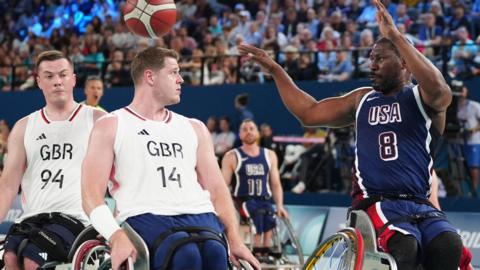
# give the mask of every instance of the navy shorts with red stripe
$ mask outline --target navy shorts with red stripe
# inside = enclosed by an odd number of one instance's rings
[[[389,239],[396,233],[408,234],[414,236],[419,244],[420,250],[424,249],[438,234],[445,232],[452,232],[457,233],[457,231],[446,218],[427,218],[420,222],[415,224],[408,222],[395,223],[390,225],[378,236],[379,232],[386,223],[393,220],[422,213],[437,210],[428,204],[420,204],[413,201],[403,200],[385,200],[383,201],[377,202],[368,208],[367,212],[374,225],[377,235],[377,243],[379,248],[384,251],[388,252],[387,244]]]

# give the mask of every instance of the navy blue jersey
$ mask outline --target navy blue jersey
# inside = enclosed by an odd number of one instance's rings
[[[234,149],[237,159],[237,166],[235,170],[236,182],[233,192],[233,197],[247,197],[252,198],[263,197],[261,198],[271,197],[271,192],[269,184],[269,178],[270,162],[268,154],[268,149],[264,148],[260,148],[260,152],[258,156],[252,157],[248,155],[240,148]]]
[[[365,95],[360,102],[356,114],[356,129],[357,135],[356,146],[355,173],[353,189],[354,200],[368,197],[372,195],[399,195],[408,194],[422,199],[428,197],[430,190],[432,161],[431,152],[431,146],[432,136],[430,132],[431,120],[424,109],[417,86],[407,86],[393,96],[386,96],[379,92],[373,90]]]

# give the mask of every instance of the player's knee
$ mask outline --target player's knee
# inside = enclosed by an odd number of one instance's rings
[[[204,264],[204,269],[226,269],[227,259],[227,251],[225,246],[221,243],[217,241],[213,240],[207,240],[203,245],[202,253],[202,257]]]
[[[18,261],[18,257],[15,253],[11,251],[6,251],[3,258],[6,269],[19,269]]]
[[[459,264],[460,259],[462,252],[463,245],[460,237],[457,233],[451,232],[443,232],[434,238],[428,245],[426,249],[426,258],[425,265],[426,269],[443,269],[447,270],[452,269],[457,269]]]
[[[172,269],[198,269],[196,268],[192,268],[193,266],[201,268],[202,262],[202,258],[200,252],[196,243],[189,243],[179,247],[173,256],[172,265]]]
[[[24,265],[24,269],[27,270],[35,270],[39,268],[39,264],[36,262],[26,257],[24,257],[23,263]]]
[[[408,235],[404,235],[400,233],[396,233],[388,242],[388,247],[389,253],[393,256],[399,267],[399,269],[413,269],[419,264],[418,251],[418,244],[414,236]]]
[[[450,253],[457,254],[460,256],[463,246],[461,238],[457,233],[451,232],[443,232],[434,238],[431,242],[427,247],[427,252],[437,253],[442,254]]]

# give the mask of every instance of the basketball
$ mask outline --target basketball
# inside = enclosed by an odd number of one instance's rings
[[[140,36],[153,38],[162,36],[169,32],[176,22],[176,7],[173,0],[127,0],[123,10],[123,14],[126,25],[133,33]]]

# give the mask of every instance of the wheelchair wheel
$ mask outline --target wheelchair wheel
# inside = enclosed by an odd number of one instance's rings
[[[73,258],[72,262],[73,270],[83,270],[98,269],[101,264],[106,260],[110,258],[109,250],[107,245],[98,240],[87,240],[79,246]]]
[[[277,222],[275,230],[273,231],[274,251],[277,255],[277,260],[279,263],[279,265],[289,265],[293,268],[299,268],[304,265],[304,261],[303,252],[293,227],[288,219],[282,218],[276,218]]]
[[[352,228],[350,228],[336,233],[328,238],[320,244],[308,259],[303,269],[308,270],[334,269],[339,270],[361,270],[363,262],[363,240],[359,232]]]
[[[73,257],[72,262],[73,270],[107,270],[111,269],[111,260],[109,247],[104,243],[98,240],[87,240],[79,246]],[[130,257],[127,261],[120,266],[121,270],[133,270],[133,262]]]

